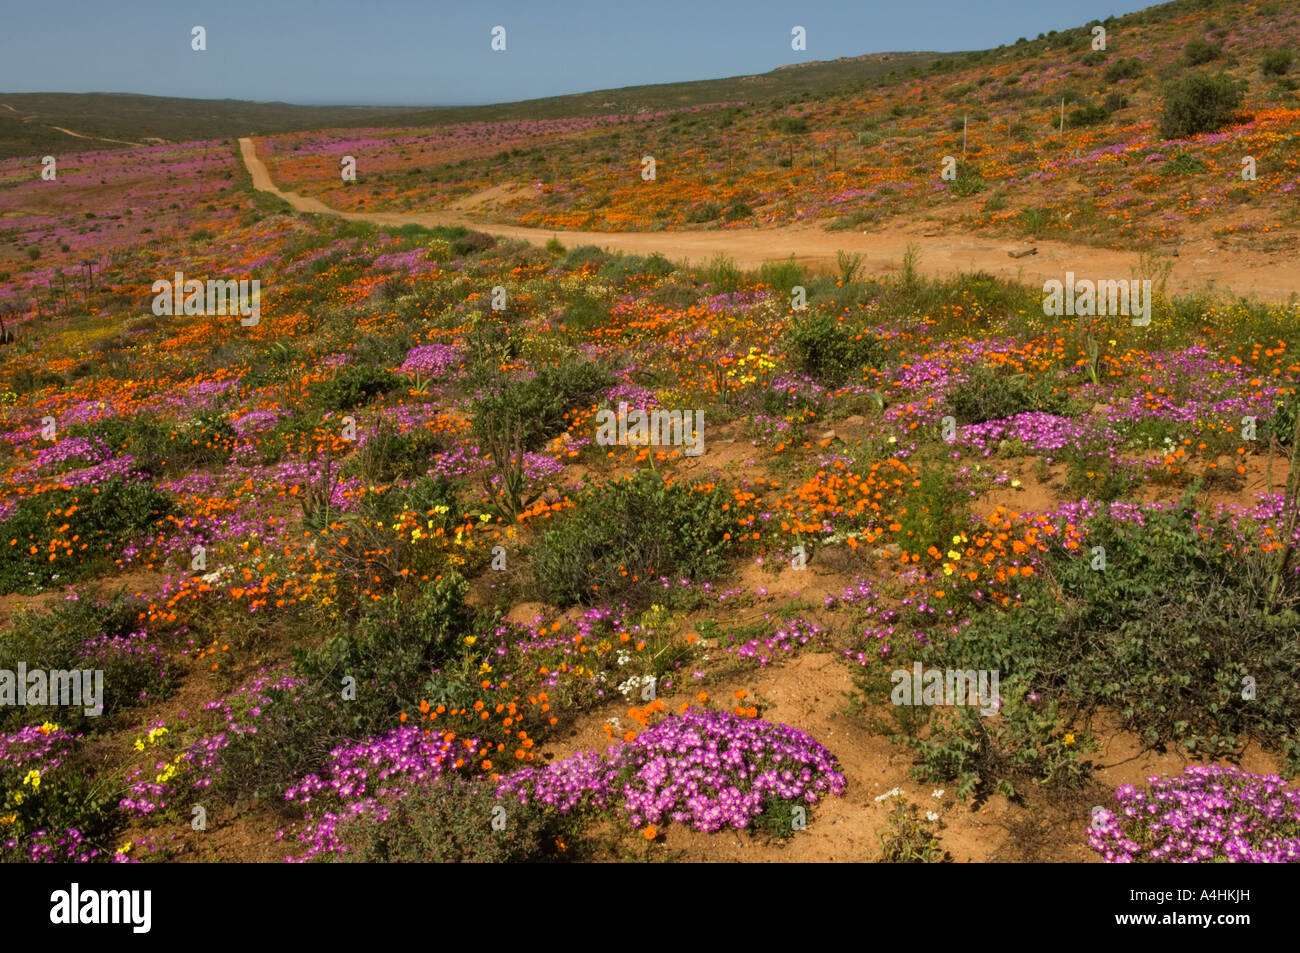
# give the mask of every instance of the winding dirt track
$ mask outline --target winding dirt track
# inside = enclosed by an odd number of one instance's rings
[[[460,212],[341,212],[312,197],[277,188],[250,138],[239,138],[240,152],[256,189],[277,195],[298,211],[330,215],[382,225],[465,226],[503,237],[523,239],[538,245],[557,235],[570,247],[589,244],[615,251],[646,255],[657,251],[671,259],[700,263],[722,253],[746,269],[794,255],[798,262],[824,270],[834,270],[839,249],[863,254],[863,274],[877,274],[897,270],[909,243],[920,248],[920,268],[924,273],[944,275],[982,271],[1035,283],[1073,272],[1080,278],[1127,279],[1139,265],[1139,253],[1102,249],[1050,240],[1034,241],[1038,254],[1014,261],[1008,252],[1027,249],[1028,245],[972,233],[925,234],[934,224],[914,224],[902,229],[871,233],[829,232],[810,224],[760,229],[695,231],[628,232],[563,231],[479,222]],[[1224,250],[1211,240],[1180,245],[1169,280],[1170,291],[1212,290],[1271,301],[1285,301],[1300,293],[1300,264],[1293,253],[1280,252],[1276,255]]]
[[[49,127],[73,137],[77,138],[111,142],[133,146],[139,146],[143,145],[142,143],[84,134],[62,127],[50,125]]]

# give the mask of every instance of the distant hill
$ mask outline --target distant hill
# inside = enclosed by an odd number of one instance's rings
[[[170,142],[373,125],[396,126],[429,126],[478,121],[573,117],[666,110],[722,102],[759,102],[781,97],[822,94],[877,80],[891,72],[929,67],[945,55],[932,52],[876,54],[783,66],[764,74],[711,80],[637,86],[492,105],[416,108],[405,106],[304,106],[281,103],[173,98],[123,93],[0,93],[0,158],[46,154],[75,147],[77,151],[128,148],[125,143]],[[74,139],[56,126],[90,137],[107,137],[90,141]]]

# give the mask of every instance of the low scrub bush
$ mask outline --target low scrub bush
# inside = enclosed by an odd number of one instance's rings
[[[564,429],[566,412],[589,403],[595,395],[615,384],[613,376],[604,368],[589,362],[572,362],[558,367],[544,368],[532,379],[512,382],[476,403],[473,423],[474,431],[481,439],[490,436],[490,422],[497,428],[504,421],[515,421],[521,428],[521,442],[524,450],[535,451],[550,437]]]
[[[729,495],[717,488],[701,489],[681,483],[665,483],[656,473],[642,469],[630,478],[592,489],[579,499],[576,510],[540,540],[534,558],[535,581],[549,600],[559,605],[629,598],[647,590],[657,575],[696,579],[714,576],[724,568],[724,557],[738,528],[726,508]]]
[[[0,528],[0,593],[33,591],[56,581],[71,582],[90,577],[108,563],[113,548],[127,541],[141,531],[156,524],[172,511],[172,500],[149,483],[113,478],[104,484],[73,489],[55,489],[21,499]]]
[[[831,315],[816,314],[796,320],[789,336],[789,346],[800,370],[827,386],[836,387],[862,376],[863,368],[876,365],[881,358],[881,346],[876,338],[864,332],[854,332]]]
[[[1168,84],[1164,90],[1163,109],[1160,119],[1160,135],[1166,139],[1177,139],[1216,131],[1231,122],[1241,104],[1244,90],[1242,84],[1225,74],[1213,76],[1196,73]]]
[[[1030,384],[1025,376],[997,374],[983,366],[977,366],[968,373],[966,380],[958,384],[949,397],[954,417],[959,424],[977,424],[1034,411],[1057,414],[1064,412],[1070,403],[1064,390],[1054,390],[1045,382]]]

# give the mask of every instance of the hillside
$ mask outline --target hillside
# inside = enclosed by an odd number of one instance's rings
[[[88,136],[106,137],[96,148],[124,148],[124,143],[155,144],[328,128],[350,128],[370,124],[406,127],[427,127],[463,123],[598,116],[668,110],[731,101],[762,101],[788,95],[817,95],[872,80],[893,70],[926,67],[943,57],[937,53],[906,52],[867,55],[829,62],[810,62],[751,76],[638,86],[492,105],[418,108],[383,106],[306,106],[226,100],[199,100],[116,93],[0,93],[0,157],[37,156],[76,147],[57,126]]]
[[[469,201],[481,220],[557,229],[626,230],[749,228],[813,220],[830,229],[886,230],[895,222],[922,222],[946,229],[1167,251],[1186,241],[1207,239],[1264,253],[1293,254],[1300,209],[1294,193],[1300,183],[1300,102],[1297,86],[1300,11],[1293,4],[1181,2],[935,63],[925,70],[899,70],[847,92],[796,95],[656,116],[613,115],[571,122],[523,121],[505,127],[373,128],[358,132],[288,134],[259,141],[277,183],[348,211],[452,208]],[[1204,135],[1162,129],[1168,83],[1219,76],[1240,89],[1240,100]],[[356,154],[359,172],[356,182],[342,182],[337,167],[342,154]],[[1105,29],[1106,50],[1093,50],[1094,28]],[[641,177],[645,156],[655,159],[654,181]],[[1254,180],[1241,178],[1245,156],[1252,157]],[[951,179],[944,178],[944,157],[951,157]]]

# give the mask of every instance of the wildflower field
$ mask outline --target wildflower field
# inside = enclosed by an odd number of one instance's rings
[[[36,156],[0,159],[0,857],[4,862],[855,861],[1294,862],[1300,845],[1300,305],[1292,295],[1175,291],[1157,243],[1196,235],[1272,260],[1297,290],[1298,62],[1255,83],[1217,132],[1161,133],[1160,81],[1219,60],[1255,77],[1268,49],[1300,49],[1300,10],[1284,3],[1246,4],[1176,4],[1108,22],[1115,52],[1092,58],[1087,27],[858,90],[771,108],[738,102],[625,115],[285,133],[253,141],[275,185],[354,216],[305,214],[255,184],[245,150],[232,138],[67,152],[50,181]],[[1061,267],[1088,275],[1096,245],[1134,252],[1133,271],[1099,276],[1148,284],[1147,315],[1046,312],[1043,287],[978,270],[937,275],[920,244],[881,270],[847,249],[831,264],[621,253],[566,240],[565,230],[723,233],[807,221],[832,232],[927,215],[989,237],[1050,234],[1078,249]],[[157,306],[184,278],[261,282],[253,316]],[[98,672],[103,696],[60,705],[51,672]],[[940,178],[940,158],[959,155],[965,113],[974,118],[955,180]],[[544,243],[495,234],[503,223],[555,230]],[[441,226],[400,221],[410,209],[456,212]],[[339,178],[343,154],[360,156],[356,181]],[[657,179],[642,178],[642,154],[659,156]]]

